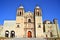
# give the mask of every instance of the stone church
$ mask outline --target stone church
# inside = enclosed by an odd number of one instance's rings
[[[58,24],[57,19],[53,19],[53,22],[52,22],[48,20],[43,21],[42,18],[42,11],[40,7],[38,6],[37,5],[34,9],[34,12],[28,11],[29,12],[25,12],[24,7],[21,5],[17,10],[16,16],[16,20],[5,20],[3,25],[0,25],[0,37],[14,38],[48,38],[55,37],[59,37],[59,28]]]

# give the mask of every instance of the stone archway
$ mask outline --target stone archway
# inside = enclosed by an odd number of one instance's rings
[[[11,37],[10,35],[11,38],[15,37],[15,31],[11,31]]]
[[[7,29],[5,32],[5,37],[9,37],[9,31]]]
[[[28,31],[28,38],[31,38],[32,36],[32,32],[30,31]]]

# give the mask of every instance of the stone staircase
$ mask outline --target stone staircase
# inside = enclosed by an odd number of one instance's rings
[[[7,39],[0,39],[1,40],[46,40],[48,39],[40,38],[11,38]]]
[[[60,40],[60,38],[1,38],[0,40]]]

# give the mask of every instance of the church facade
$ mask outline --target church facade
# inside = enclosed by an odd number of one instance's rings
[[[13,37],[18,38],[48,38],[55,37],[59,37],[59,28],[58,30],[59,27],[57,21],[57,19],[53,19],[53,22],[52,22],[48,20],[43,21],[42,18],[42,11],[40,7],[38,6],[35,7],[34,12],[29,12],[31,11],[25,12],[23,5],[22,7],[22,5],[17,9],[16,20],[5,20],[3,25],[0,25],[0,37],[15,38]]]

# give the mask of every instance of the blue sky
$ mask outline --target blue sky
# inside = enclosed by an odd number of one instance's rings
[[[43,21],[49,19],[47,20],[53,21],[54,18],[57,18],[58,20],[59,26],[60,24],[60,0],[0,0],[0,24],[3,24],[4,22],[4,20],[15,20],[16,18],[16,11],[17,9],[20,5],[21,3],[24,7],[24,10],[27,11],[32,11],[33,13],[35,6],[36,8],[36,4],[38,4],[42,10],[42,13]]]

